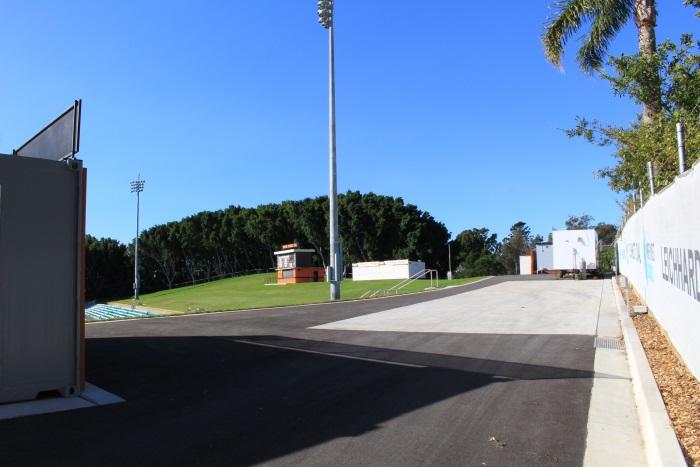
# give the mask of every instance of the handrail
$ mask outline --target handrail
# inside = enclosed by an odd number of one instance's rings
[[[364,298],[370,293],[369,298],[373,298],[380,292],[384,292],[385,297],[389,292],[394,292],[395,296],[398,292],[398,291],[421,277],[425,277],[426,274],[430,274],[431,285],[430,288],[433,288],[433,276],[435,277],[436,287],[439,287],[438,271],[433,269],[425,269],[416,273],[408,278],[404,280],[392,287],[387,289],[382,289],[370,290],[364,293],[360,298]]]

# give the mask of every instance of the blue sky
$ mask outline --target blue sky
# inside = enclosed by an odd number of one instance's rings
[[[140,176],[147,181],[141,197],[141,229],[179,219],[201,211],[223,209],[233,204],[249,207],[328,194],[328,33],[317,21],[315,0],[219,1],[0,1],[0,153],[10,153],[80,98],[83,102],[80,157],[88,169],[87,233],[130,243],[135,235],[136,196],[130,193],[129,182]],[[577,115],[625,125],[639,110],[629,101],[614,97],[605,81],[585,77],[574,64],[575,44],[567,46],[563,74],[545,61],[539,38],[550,0],[500,2],[336,0],[335,25],[338,189],[400,197],[444,223],[453,236],[466,229],[486,227],[503,239],[513,224],[522,220],[543,237],[554,228],[562,228],[569,214],[589,213],[598,221],[617,223],[622,214],[605,180],[595,180],[592,172],[614,162],[611,148],[598,148],[578,140],[570,140],[558,129],[573,127]],[[698,30],[700,21],[679,1],[659,1],[658,42]],[[612,54],[636,52],[636,30],[631,23],[613,44]]]

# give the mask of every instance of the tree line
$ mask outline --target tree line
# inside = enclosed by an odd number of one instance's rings
[[[227,277],[272,271],[276,266],[275,252],[283,245],[293,242],[316,250],[314,261],[316,265],[325,267],[328,262],[329,242],[328,197],[322,196],[298,201],[287,201],[250,208],[231,206],[222,210],[201,212],[183,219],[152,227],[142,232],[139,238],[139,271],[141,279],[141,291],[145,293]],[[338,197],[340,238],[343,244],[344,275],[351,278],[351,263],[397,259],[422,260],[428,269],[436,269],[443,278],[451,267],[455,277],[470,277],[491,275],[516,274],[520,255],[527,255],[543,237],[531,234],[530,229],[523,221],[514,224],[508,236],[501,241],[486,228],[476,228],[463,231],[452,240],[445,226],[429,214],[398,198],[349,191]],[[97,238],[86,235],[86,295],[88,299],[122,298],[133,293],[134,271],[134,244],[125,245],[112,238]],[[571,216],[566,223],[567,228],[592,228],[593,218],[584,214],[579,217]],[[617,230],[613,225],[600,223],[596,228],[600,235],[605,232],[613,237],[601,241],[612,243]]]
[[[250,208],[231,206],[222,210],[201,212],[183,219],[152,227],[142,232],[139,238],[139,269],[142,292],[149,292],[171,288],[178,285],[258,272],[269,272],[277,266],[274,252],[286,244],[294,242],[316,250],[314,263],[325,268],[329,261],[329,201],[327,195],[298,201],[287,201]],[[423,260],[427,267],[445,273],[448,266],[448,245],[450,234],[444,225],[414,205],[405,203],[402,198],[350,191],[338,196],[339,230],[343,246],[344,274],[349,276],[352,263],[393,259]],[[127,296],[133,292],[134,261],[132,244],[126,245],[109,238],[97,239],[88,235],[86,239],[86,294],[88,298]]]

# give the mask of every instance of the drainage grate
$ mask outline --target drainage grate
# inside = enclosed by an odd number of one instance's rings
[[[596,337],[594,340],[594,348],[598,348],[616,350],[625,350],[624,343],[621,339],[611,338],[600,338]]]

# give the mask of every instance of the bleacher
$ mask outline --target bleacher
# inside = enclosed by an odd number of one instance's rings
[[[157,315],[157,313],[148,312],[129,308],[105,304],[96,304],[90,307],[86,307],[85,314],[86,321],[104,320],[148,317]]]

